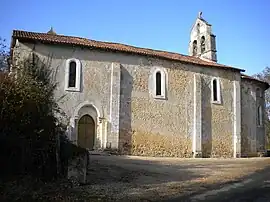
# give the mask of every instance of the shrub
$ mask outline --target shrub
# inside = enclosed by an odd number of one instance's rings
[[[57,135],[64,134],[64,127],[60,124],[57,116],[61,111],[54,97],[54,91],[57,85],[54,79],[54,73],[50,68],[50,60],[42,61],[33,53],[25,60],[16,66],[16,76],[11,76],[6,73],[0,73],[0,135],[0,159],[3,163],[0,169],[2,175],[7,177],[16,174],[31,174],[39,178],[50,179],[57,176],[57,148],[58,143]]]

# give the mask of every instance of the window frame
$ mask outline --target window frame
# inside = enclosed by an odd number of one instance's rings
[[[155,82],[156,80],[155,87],[155,95],[158,96],[162,96],[162,76],[160,71],[156,71],[155,76],[154,74],[155,78]],[[158,83],[158,74],[160,78],[159,77],[160,81]],[[159,86],[160,89],[158,89]]]
[[[163,69],[165,68],[155,68],[155,69],[152,73],[150,79],[151,77],[151,82],[152,84],[150,88],[151,89],[150,91],[154,99],[160,99],[164,100],[167,99],[167,74],[166,70]],[[160,73],[161,79],[161,95],[157,95],[157,88],[156,83],[157,85],[156,77],[157,73]]]
[[[65,91],[70,91],[79,92],[81,89],[81,63],[78,59],[74,58],[71,58],[66,60],[65,77]],[[76,64],[76,68],[75,87],[69,87],[69,79],[70,75],[69,77],[70,71],[70,64],[71,62],[75,62]]]
[[[213,104],[221,104],[221,92],[220,79],[215,77],[216,78],[212,78],[211,83],[211,100]],[[216,79],[216,84],[217,86],[216,85],[217,100],[214,100],[214,82]]]

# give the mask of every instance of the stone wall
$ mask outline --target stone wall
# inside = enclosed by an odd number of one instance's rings
[[[232,157],[234,148],[233,143],[233,137],[234,133],[233,128],[234,121],[233,96],[234,87],[233,82],[240,82],[240,76],[239,72],[228,71],[214,68],[201,67],[166,61],[150,58],[141,61],[139,66],[122,64],[120,118],[120,148],[127,153],[138,155],[178,156],[181,157],[192,156],[192,152],[201,149],[203,153],[202,155],[207,157],[212,156],[219,157],[221,156]],[[155,99],[151,95],[148,83],[151,72],[151,68],[161,67],[166,69],[168,77],[167,96],[166,100]],[[200,124],[199,131],[195,133],[201,133],[201,141],[196,137],[197,143],[202,145],[192,149],[194,125],[194,117],[197,113],[194,114],[194,74],[201,78],[201,100],[196,100],[196,105],[201,102],[201,107],[195,109],[201,110],[201,119],[196,122]],[[214,76],[220,78],[222,100],[221,104],[211,104],[211,80]]]
[[[188,71],[188,66],[178,64],[166,61],[159,60],[152,58],[142,58],[140,64],[122,64],[120,118],[120,147],[124,152],[137,155],[172,156],[191,156],[192,151],[193,103],[193,72]],[[167,76],[166,99],[155,99],[151,93],[151,74],[155,68],[164,68]]]
[[[223,156],[224,157],[232,157],[234,148],[233,144],[234,130],[233,132],[234,120],[233,121],[234,113],[233,105],[234,97],[233,93],[234,91],[233,81],[239,82],[240,79],[239,74],[229,71],[219,70],[220,75],[214,75],[218,78],[220,78],[221,98],[221,104],[211,103],[211,89],[210,85],[211,81],[211,76],[205,74],[203,77],[204,84],[203,85],[203,104],[202,108],[203,112],[203,127],[202,146],[203,154],[208,157],[210,156],[217,157]]]
[[[257,156],[257,153],[265,150],[265,130],[264,121],[262,121],[262,125],[258,125],[258,108],[261,104],[262,108],[262,112],[266,111],[265,110],[264,95],[264,87],[257,82],[252,81],[247,79],[242,79],[241,92],[241,107],[242,105],[241,115],[242,119],[241,120],[242,124],[241,125],[242,131],[241,135],[242,139],[241,150],[242,156]],[[264,112],[262,114],[262,120],[264,120]]]
[[[119,149],[123,153],[138,155],[191,157],[193,152],[202,150],[204,156],[232,156],[233,151],[234,119],[233,102],[234,98],[233,89],[233,82],[240,82],[240,73],[229,70],[225,70],[218,68],[204,67],[148,57],[119,53],[115,53],[64,46],[36,44],[34,49],[41,57],[47,57],[49,53],[53,55],[52,66],[57,71],[56,78],[59,83],[56,97],[66,96],[61,100],[60,105],[64,110],[69,118],[74,118],[74,111],[84,102],[92,103],[97,111],[96,115],[103,120],[96,119],[97,129],[97,147],[103,147],[108,146]],[[78,58],[82,64],[82,88],[80,92],[68,92],[64,90],[65,61],[70,58]],[[162,68],[166,73],[166,99],[155,99],[151,93],[153,85],[151,75],[154,68]],[[220,78],[222,102],[218,104],[211,103],[211,80],[214,76]],[[35,46],[31,44],[20,44],[20,49],[31,51]],[[197,136],[194,138],[194,121],[198,111],[202,114],[196,120]],[[201,85],[196,87],[196,91],[194,95],[194,74]],[[194,139],[198,143],[194,149],[194,147]],[[197,89],[201,96],[198,98]]]
[[[56,74],[56,80],[58,83],[58,87],[55,93],[56,99],[62,98],[58,103],[65,113],[67,118],[66,122],[70,123],[70,138],[75,144],[77,140],[77,130],[76,126],[80,117],[89,112],[93,117],[96,126],[95,130],[97,134],[95,140],[95,148],[105,147],[107,142],[111,143],[109,146],[117,148],[118,139],[110,136],[112,130],[117,130],[118,126],[114,126],[119,122],[115,121],[113,127],[111,124],[111,119],[118,115],[112,109],[112,105],[117,106],[116,100],[117,96],[116,88],[112,89],[113,79],[116,79],[112,71],[112,62],[105,61],[97,57],[96,52],[68,46],[49,45],[39,44],[19,43],[16,52],[20,52],[19,57],[22,58],[28,55],[33,49],[40,58],[46,60],[49,56],[52,59],[51,66],[54,70]],[[79,92],[65,91],[65,82],[66,60],[74,57],[80,61],[82,69],[81,74],[81,89]],[[114,98],[114,103],[111,102],[113,96]]]

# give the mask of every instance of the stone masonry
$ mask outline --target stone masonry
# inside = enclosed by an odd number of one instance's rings
[[[59,44],[51,44],[41,41],[24,40],[14,37],[13,46],[13,55],[19,55],[21,60],[33,51],[41,58],[47,58],[50,54],[52,58],[51,67],[55,70],[58,87],[55,93],[56,98],[65,97],[58,103],[67,115],[68,136],[76,145],[78,136],[78,122],[83,115],[88,115],[92,117],[95,123],[94,133],[95,137],[94,150],[114,149],[123,154],[154,156],[192,157],[240,157],[244,155],[253,156],[258,152],[265,150],[265,128],[263,122],[263,116],[259,127],[257,123],[258,107],[262,106],[261,110],[264,111],[264,90],[269,86],[262,82],[248,77],[243,78],[241,70],[234,68],[222,68],[215,65],[217,59],[214,40],[210,25],[203,19],[197,19],[193,28],[189,50],[191,60],[210,61],[207,63],[214,65],[202,65],[196,62],[192,63],[171,60],[147,55],[126,53],[119,51],[111,51],[98,48],[89,48],[81,46],[74,46]],[[65,89],[66,60],[74,58],[81,63],[80,75],[80,91],[69,91]],[[205,49],[201,49],[200,45],[197,41],[198,56],[193,54],[193,40],[203,35],[194,33],[199,22],[201,28],[205,26]],[[161,95],[156,97],[157,80],[156,71],[161,73]],[[213,102],[213,82],[217,82],[217,89],[218,100]],[[208,50],[212,53],[206,54],[199,52]]]

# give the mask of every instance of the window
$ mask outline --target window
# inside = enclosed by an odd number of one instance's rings
[[[213,101],[217,101],[218,100],[217,95],[217,82],[215,78],[213,81]]]
[[[196,56],[197,54],[197,40],[194,40],[193,43],[193,56]]]
[[[68,59],[66,62],[65,82],[65,90],[70,91],[80,91],[81,79],[81,64],[79,60],[77,59]]]
[[[204,53],[205,51],[205,38],[203,35],[201,38],[201,53]]]
[[[258,126],[262,126],[262,108],[260,105],[257,109],[257,124]]]
[[[158,72],[156,74],[156,96],[161,96],[161,74],[162,73]]]
[[[69,65],[69,82],[68,86],[69,88],[71,87],[75,87],[76,83],[76,62],[72,61],[71,61]]]
[[[213,79],[212,80],[212,90],[211,88],[212,94],[212,102],[215,103],[219,103],[220,105],[221,101],[220,88],[220,86],[219,79],[215,78]]]
[[[152,68],[151,73],[149,79],[149,85],[150,83],[149,90],[150,94],[156,99],[166,99],[166,94],[167,90],[166,85],[167,87],[167,74],[166,69],[158,67],[153,67],[153,70]]]

